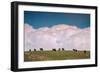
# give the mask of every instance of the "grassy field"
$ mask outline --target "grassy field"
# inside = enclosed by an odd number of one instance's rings
[[[90,51],[88,51],[85,53],[82,51],[75,52],[73,51],[30,51],[32,52],[27,51],[25,52],[24,53],[24,61],[26,62],[30,61],[28,62],[33,61],[44,61],[57,60],[66,60],[69,59],[67,60],[80,59],[86,59],[90,58]]]

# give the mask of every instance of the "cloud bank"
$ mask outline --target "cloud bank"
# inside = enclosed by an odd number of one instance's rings
[[[47,27],[42,27],[38,29],[36,29],[28,24],[25,24],[25,43],[24,41],[25,45],[25,51],[30,50],[28,49],[33,49],[31,50],[35,49],[39,50],[39,48],[44,48],[46,50],[51,50],[53,48],[57,48],[55,49],[61,48],[65,48],[65,50],[70,50],[74,49],[83,50],[90,50],[90,28],[81,29],[75,26],[71,26],[66,24],[63,24],[55,25],[49,28]]]

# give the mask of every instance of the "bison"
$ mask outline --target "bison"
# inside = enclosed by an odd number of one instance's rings
[[[74,53],[75,52],[79,51],[77,49],[73,49]]]
[[[87,51],[85,49],[84,51],[85,55]]]
[[[40,51],[43,51],[43,48],[40,48]]]
[[[51,49],[54,51],[56,51],[56,49]]]
[[[36,51],[36,49],[33,50]]]
[[[29,52],[31,52],[31,49],[29,49]]]
[[[62,52],[63,51],[66,49],[62,48]]]

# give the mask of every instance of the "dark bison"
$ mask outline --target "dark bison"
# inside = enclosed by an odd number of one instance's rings
[[[73,49],[74,53],[75,52],[79,51],[77,49]]]
[[[56,51],[56,49],[51,49],[54,51]]]
[[[36,51],[36,49],[33,50]]]
[[[62,48],[62,52],[63,51],[66,49]]]
[[[43,51],[43,48],[40,48],[40,51]]]
[[[88,51],[84,50],[84,54],[85,53]]]
[[[31,49],[29,49],[29,52],[31,52]]]

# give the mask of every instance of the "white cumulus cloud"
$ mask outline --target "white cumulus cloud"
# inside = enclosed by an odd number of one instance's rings
[[[61,48],[65,48],[65,50],[70,50],[74,49],[83,50],[89,50],[90,48],[90,28],[81,29],[75,26],[71,26],[66,24],[63,24],[55,25],[50,28],[46,27],[42,27],[38,29],[33,29],[35,28],[29,25],[30,24],[25,24],[25,50],[34,49],[40,50],[38,49],[40,48],[44,48],[46,50],[51,50],[53,48],[57,48],[55,49]]]

